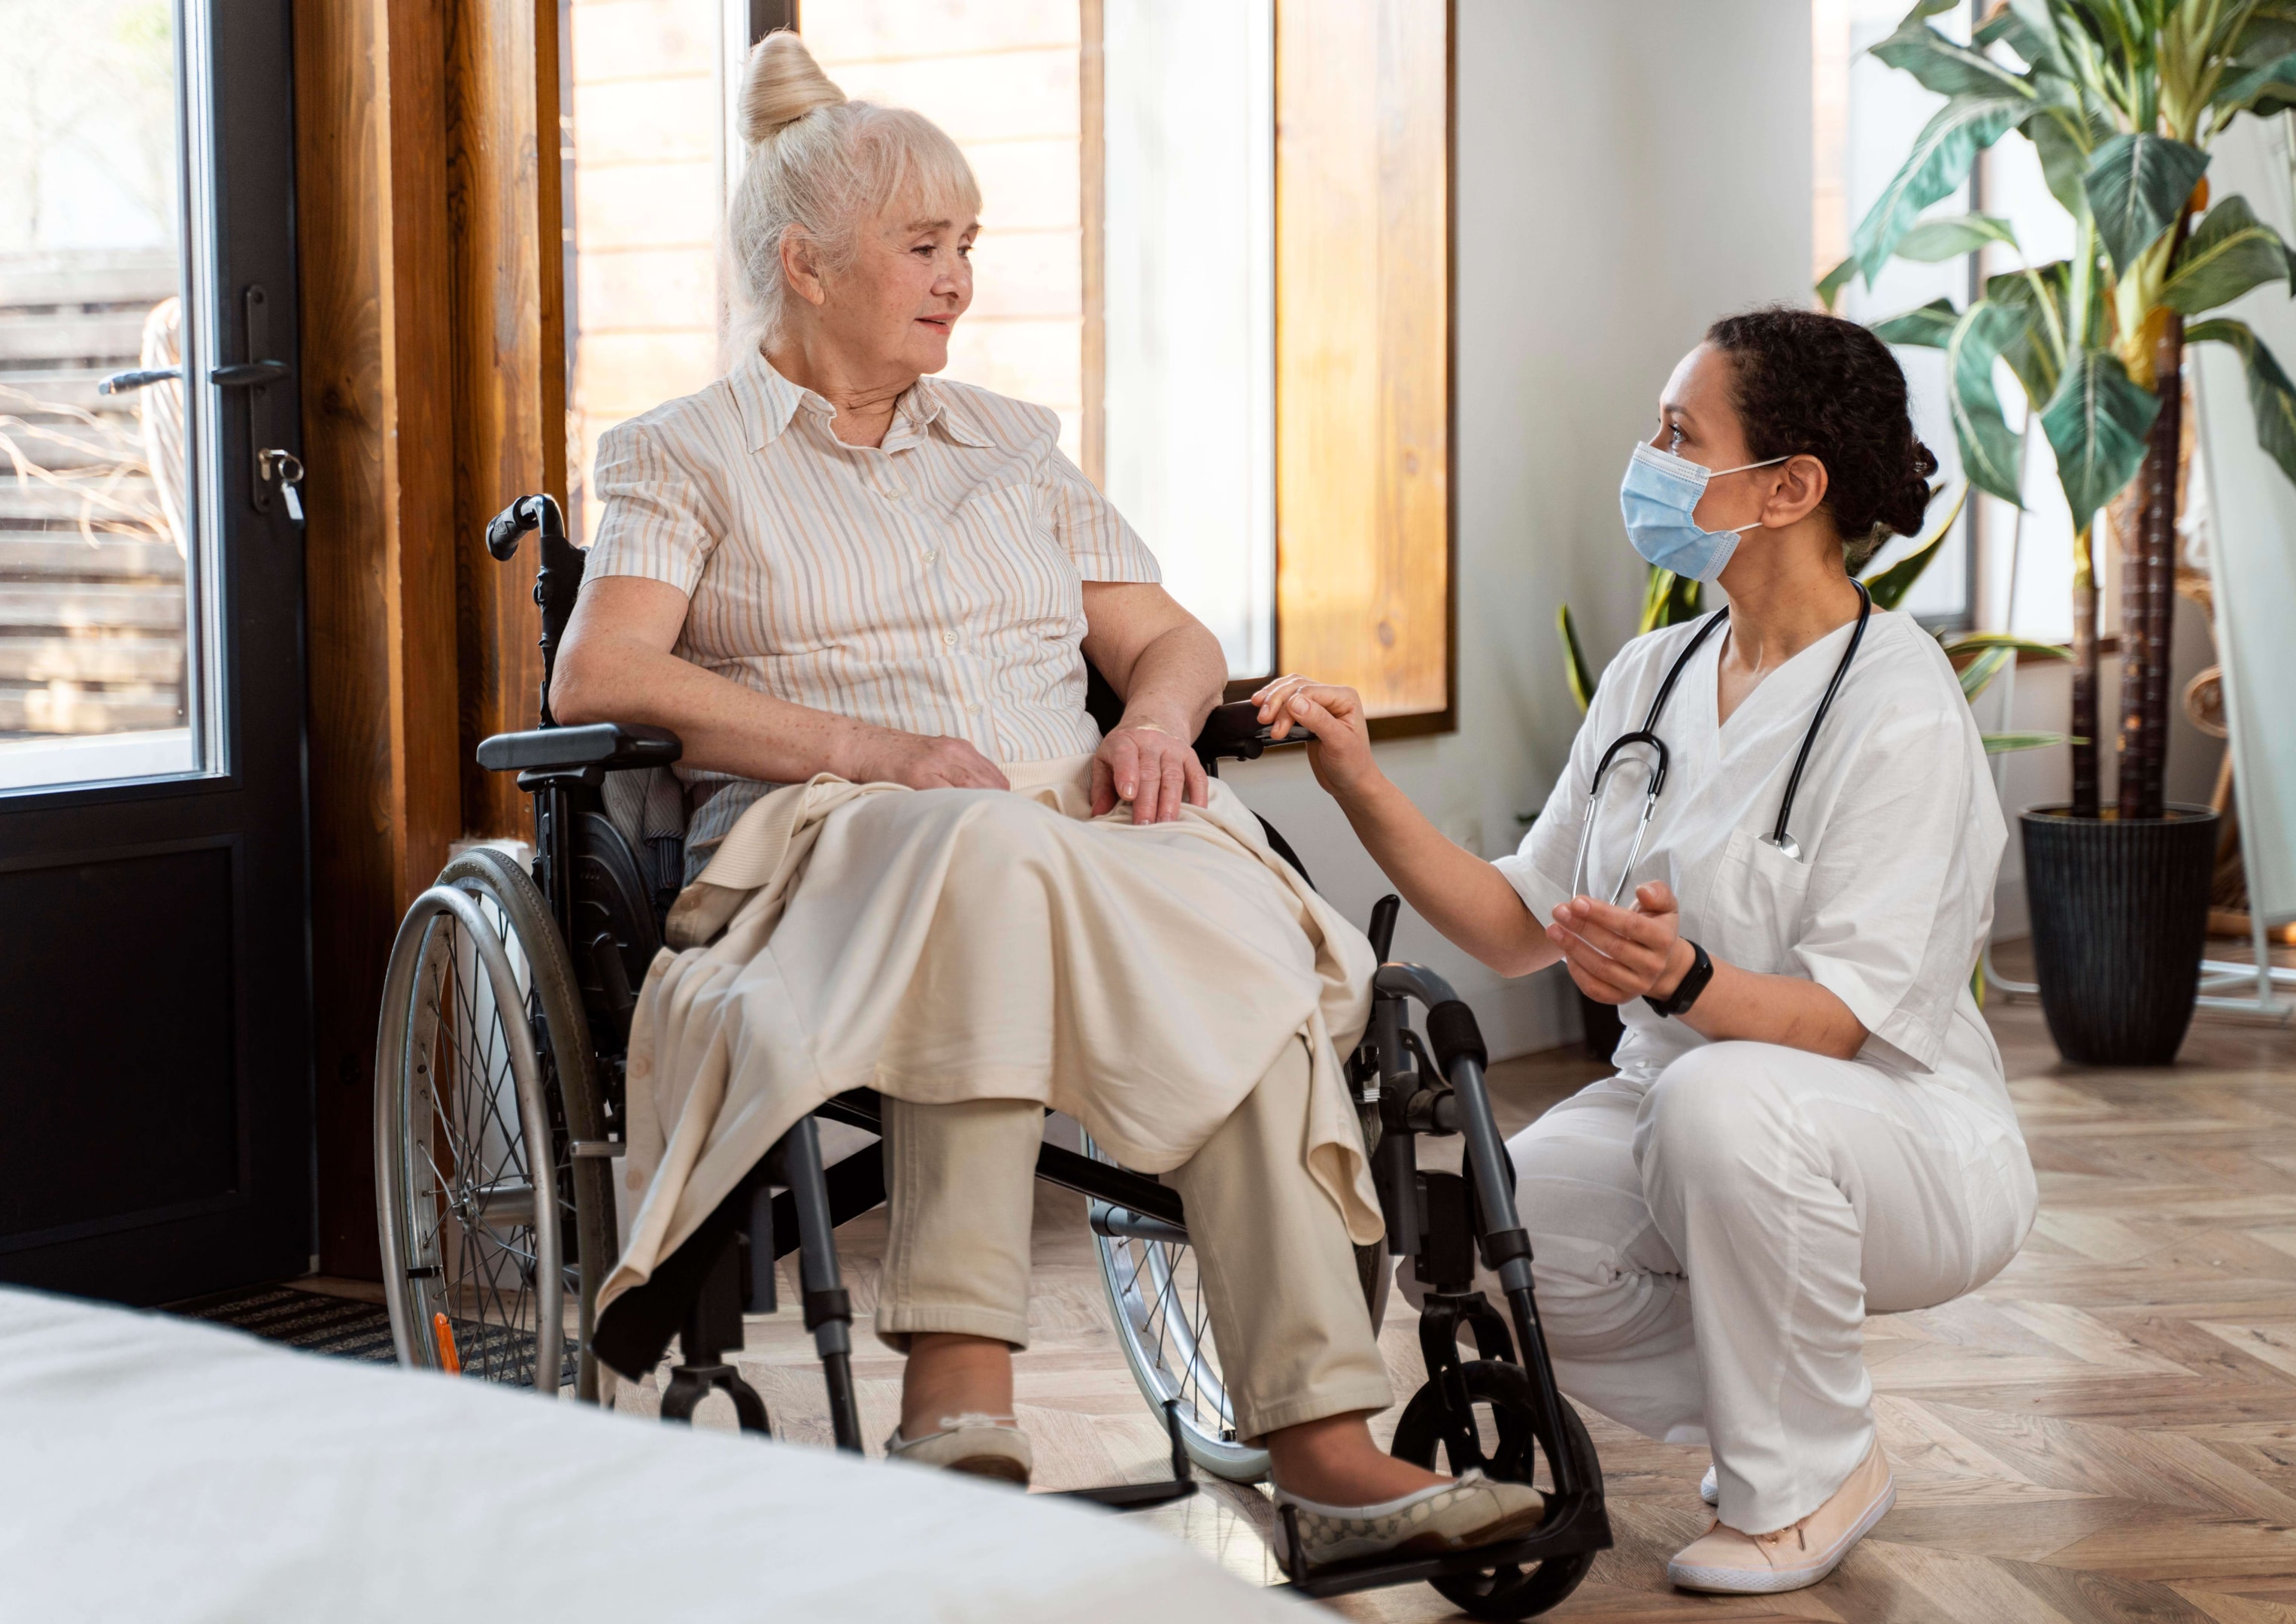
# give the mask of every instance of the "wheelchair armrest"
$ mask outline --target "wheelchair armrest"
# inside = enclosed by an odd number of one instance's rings
[[[482,741],[476,751],[480,765],[490,771],[554,771],[593,766],[605,771],[668,765],[681,758],[683,743],[668,730],[642,725],[606,722],[577,726],[547,728],[492,736]]]
[[[1258,721],[1258,707],[1248,699],[1218,706],[1210,712],[1193,746],[1198,754],[1207,761],[1225,758],[1248,761],[1259,758],[1267,748],[1280,748],[1312,741],[1313,735],[1295,725],[1286,738],[1279,740],[1272,738],[1270,726]]]

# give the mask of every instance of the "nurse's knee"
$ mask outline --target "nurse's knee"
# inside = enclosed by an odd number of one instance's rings
[[[1774,1047],[1761,1043],[1726,1041],[1702,1046],[1670,1063],[1647,1091],[1638,1114],[1636,1134],[1636,1158],[1647,1177],[1655,1164],[1673,1177],[1733,1176],[1791,1126],[1787,1094],[1770,1063]]]

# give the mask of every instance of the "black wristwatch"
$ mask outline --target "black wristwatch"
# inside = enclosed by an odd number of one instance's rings
[[[1670,996],[1664,1000],[1645,994],[1645,1002],[1661,1017],[1678,1016],[1690,1009],[1710,981],[1714,968],[1713,962],[1704,948],[1693,941],[1690,941],[1694,960]]]

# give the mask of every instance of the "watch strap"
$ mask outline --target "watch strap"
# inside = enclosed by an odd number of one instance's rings
[[[1714,966],[1706,950],[1697,943],[1685,938],[1693,951],[1693,961],[1669,997],[1663,1000],[1645,994],[1644,1001],[1661,1017],[1679,1016],[1692,1008],[1712,977]]]

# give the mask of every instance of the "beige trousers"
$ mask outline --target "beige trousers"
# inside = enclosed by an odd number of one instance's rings
[[[1387,1408],[1393,1400],[1340,1211],[1304,1166],[1309,1067],[1305,1044],[1291,1044],[1241,1106],[1186,1163],[1162,1177],[1180,1192],[1239,1435],[1248,1440],[1308,1420]],[[879,1337],[900,1351],[914,1333],[965,1333],[1025,1347],[1035,1157],[1042,1137],[1043,1108],[1034,1102],[990,1099],[927,1106],[887,1098],[883,1116],[889,1187],[889,1237],[875,1323]]]

